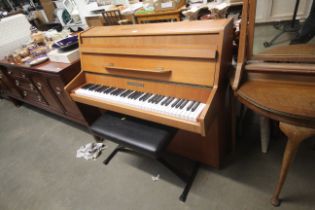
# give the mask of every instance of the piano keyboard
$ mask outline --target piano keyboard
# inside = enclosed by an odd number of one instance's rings
[[[198,117],[204,108],[206,104],[194,101],[178,98],[156,94],[130,90],[126,89],[111,87],[101,85],[93,84],[87,84],[82,87],[75,90],[75,94],[82,96],[85,96],[106,102],[117,103],[128,106],[138,108],[136,109],[142,110],[149,111],[178,118],[190,121],[196,122]]]

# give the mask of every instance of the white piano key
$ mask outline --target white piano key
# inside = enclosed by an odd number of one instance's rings
[[[125,90],[116,95],[110,94],[119,89],[118,88],[108,87],[100,92],[94,90],[90,90],[87,88],[80,88],[75,91],[75,95],[76,94],[93,98],[106,102],[121,104],[127,106],[134,107],[140,110],[143,110],[158,113],[165,115],[172,116],[181,119],[192,121],[197,121],[198,117],[204,108],[206,104],[200,103],[196,110],[193,113],[191,110],[187,111],[187,108],[191,105],[192,101],[188,101],[184,107],[180,110],[180,106],[176,108],[176,106],[171,107],[175,102],[179,100],[179,98],[174,98],[172,102],[167,105],[162,104],[168,96],[164,96],[164,98],[157,103],[148,102],[152,99],[157,96],[157,94],[153,94],[145,101],[139,99],[148,93],[142,93],[137,99],[127,98],[137,91],[133,91],[124,97],[121,96],[129,90]],[[105,93],[104,91],[111,89],[110,93]]]

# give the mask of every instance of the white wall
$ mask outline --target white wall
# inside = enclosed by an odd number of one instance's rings
[[[294,9],[296,1],[297,0],[257,0],[256,18],[256,22],[260,23],[284,20],[288,20],[292,19]],[[300,0],[299,8],[297,18],[300,19],[305,19],[308,15],[312,4],[312,0]]]

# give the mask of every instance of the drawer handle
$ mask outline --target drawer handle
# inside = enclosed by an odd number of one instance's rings
[[[12,73],[12,71],[8,70],[8,74],[11,75]]]
[[[31,90],[32,90],[33,92],[34,88],[33,84],[31,84],[29,85]]]
[[[23,72],[22,74],[22,78],[26,78],[26,76]]]
[[[106,68],[106,69],[110,71],[112,70],[117,71],[122,71],[139,72],[149,73],[158,74],[162,74],[171,73],[171,70],[167,70],[162,67],[160,67],[153,69],[144,69],[132,68],[120,67],[116,67],[108,65],[104,67]]]
[[[42,97],[40,96],[38,96],[38,101],[41,102],[42,101]]]
[[[16,86],[20,86],[18,85],[20,84],[18,80],[15,80],[15,81]]]
[[[23,91],[23,96],[27,97],[26,96],[28,95],[27,92],[28,91]]]

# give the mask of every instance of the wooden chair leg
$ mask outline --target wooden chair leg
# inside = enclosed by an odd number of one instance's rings
[[[269,145],[270,137],[270,119],[269,119],[265,117],[261,116],[260,119],[260,131],[261,145],[261,149],[262,153],[267,153]]]
[[[280,176],[276,187],[272,197],[272,201],[271,201],[273,206],[279,206],[280,204],[279,196],[287,175],[290,166],[293,161],[298,148],[301,142],[307,138],[311,137],[311,136],[315,135],[315,129],[308,128],[302,127],[297,126],[280,122],[280,128],[285,135],[286,135],[288,139],[285,150],[284,154],[281,168],[280,172]]]

